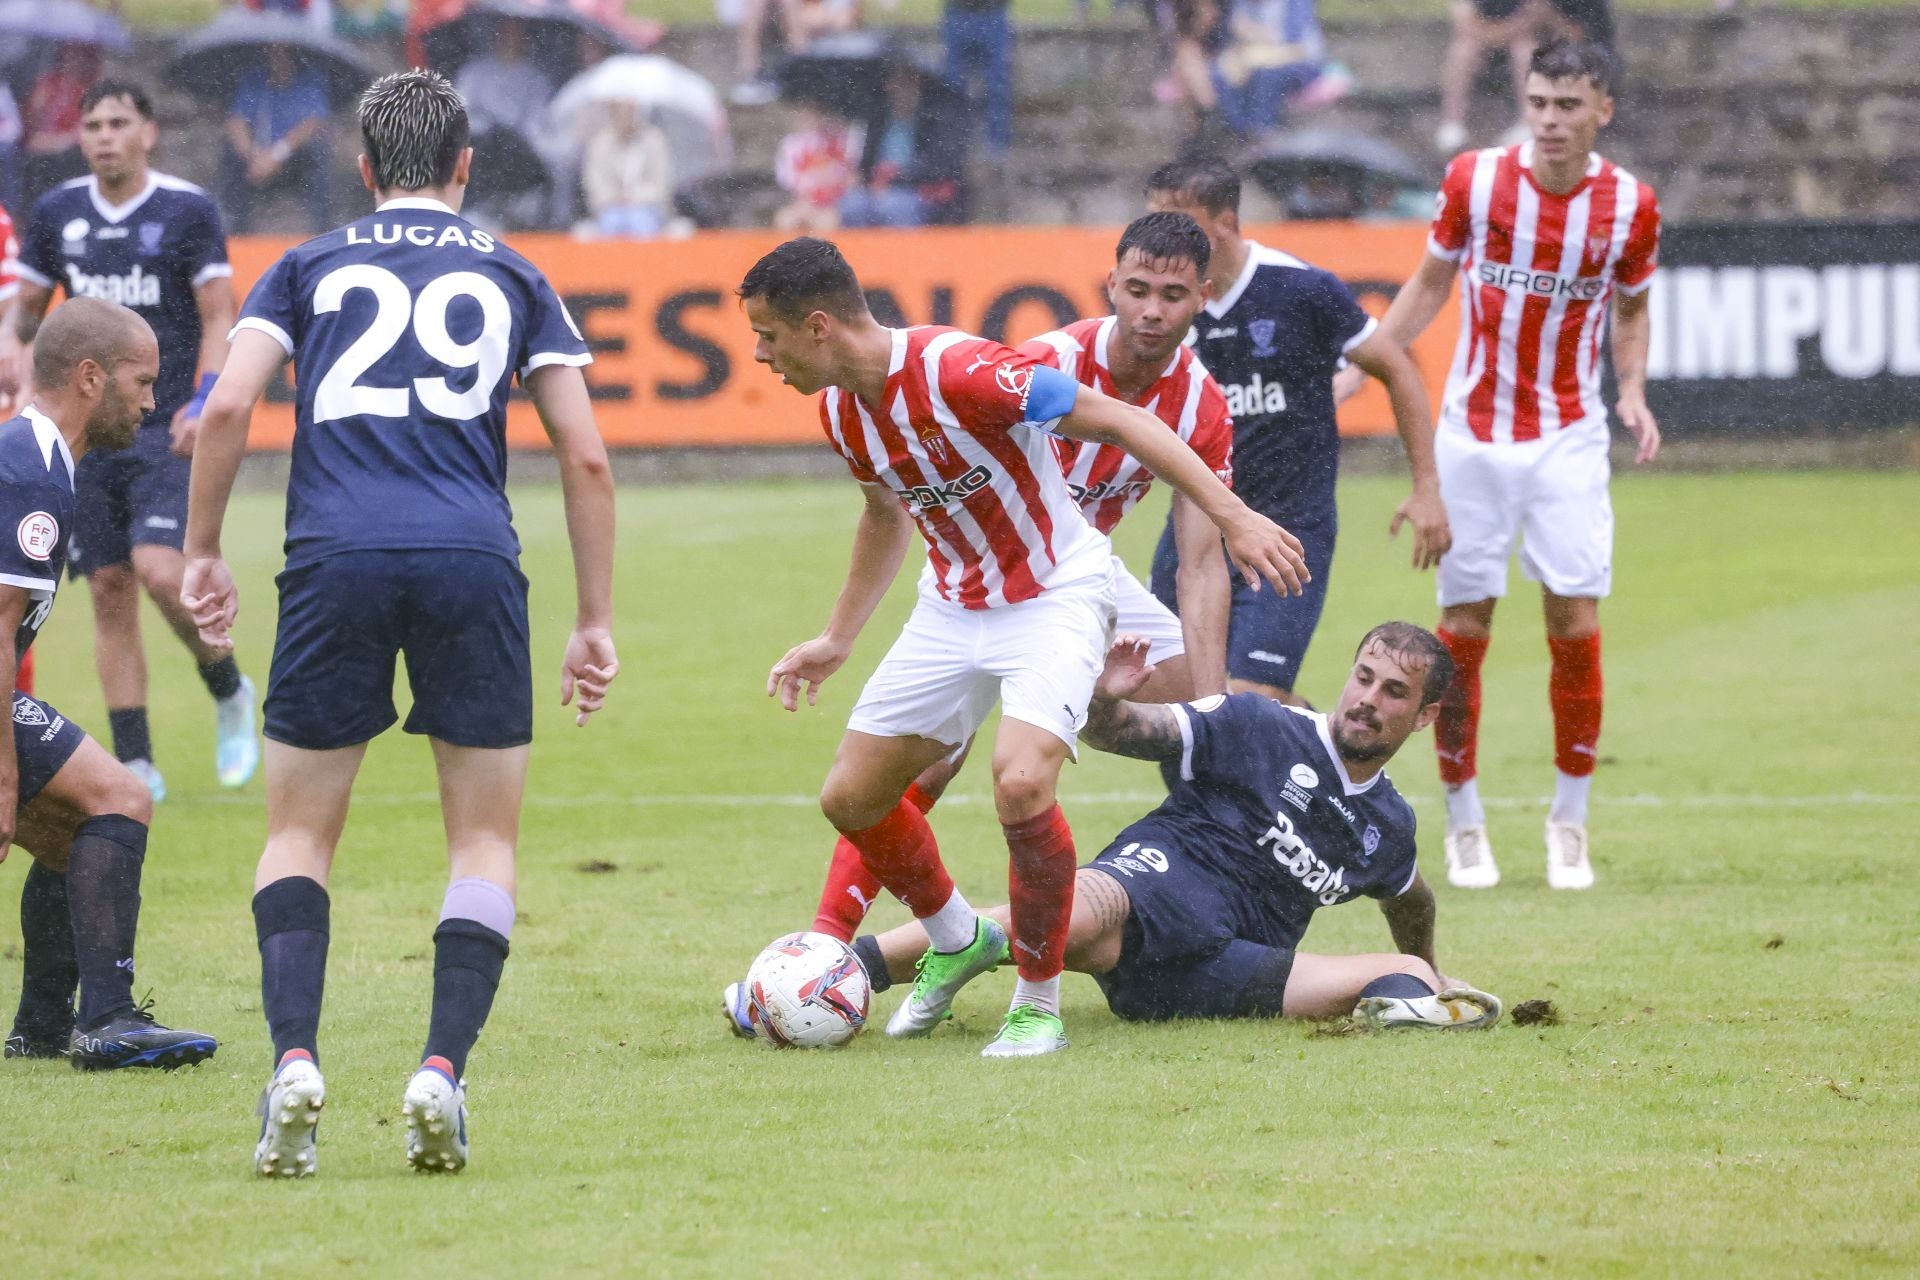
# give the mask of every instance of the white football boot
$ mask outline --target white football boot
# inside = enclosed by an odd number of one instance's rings
[[[1455,887],[1469,889],[1491,888],[1499,883],[1500,874],[1492,852],[1485,824],[1447,829],[1444,839],[1445,858],[1448,882]]]
[[[759,1038],[759,1029],[752,1016],[745,982],[735,982],[727,985],[723,990],[722,1004],[723,1012],[729,1032],[739,1038],[751,1040]]]
[[[317,1066],[308,1058],[294,1058],[282,1064],[262,1096],[260,1107],[262,1126],[254,1157],[255,1172],[264,1177],[298,1178],[312,1175],[317,1169],[316,1127],[325,1101],[325,1087]]]
[[[1553,821],[1550,817],[1545,824],[1545,840],[1547,855],[1547,877],[1549,886],[1554,889],[1579,890],[1591,888],[1596,880],[1590,863],[1588,837],[1585,825]]]
[[[1503,1015],[1503,1004],[1496,996],[1467,987],[1452,987],[1429,996],[1413,997],[1373,996],[1360,998],[1352,1015],[1373,1030],[1413,1029],[1482,1029],[1492,1027]]]
[[[468,1161],[467,1115],[463,1082],[455,1082],[445,1071],[424,1064],[411,1078],[404,1094],[403,1113],[407,1122],[407,1158],[413,1169],[424,1172],[459,1172]]]
[[[219,784],[228,789],[244,786],[256,771],[260,758],[259,738],[255,728],[254,686],[249,677],[241,676],[239,689],[229,697],[216,702],[217,723],[216,770]]]

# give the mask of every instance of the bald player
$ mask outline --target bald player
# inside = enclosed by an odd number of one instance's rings
[[[23,990],[6,1057],[69,1057],[75,1068],[174,1067],[204,1060],[218,1048],[211,1035],[163,1027],[133,1002],[134,946],[152,799],[145,782],[52,706],[17,690],[13,699],[13,734],[0,734],[0,861],[16,842],[32,855],[21,911],[25,950]],[[90,450],[124,450],[153,406],[160,351],[152,330],[136,313],[120,305],[82,297],[61,305],[42,328],[33,355],[34,398],[21,414],[0,425],[0,524],[14,533],[0,539],[0,669],[14,672],[49,615],[66,564],[75,510],[74,468]]]

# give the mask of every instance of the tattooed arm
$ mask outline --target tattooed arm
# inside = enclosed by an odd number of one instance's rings
[[[1125,701],[1150,677],[1152,669],[1144,664],[1149,642],[1135,636],[1120,636],[1109,653],[1107,665],[1095,687],[1080,740],[1100,751],[1141,759],[1162,760],[1179,758],[1184,740],[1174,713],[1169,704],[1148,704]]]

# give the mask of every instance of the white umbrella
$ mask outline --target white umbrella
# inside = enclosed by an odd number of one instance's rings
[[[673,157],[676,186],[698,180],[729,167],[730,151],[726,110],[711,82],[681,64],[657,55],[622,55],[608,58],[569,81],[552,101],[548,112],[558,128],[577,138],[591,122],[594,108],[622,102],[642,109],[665,134]]]

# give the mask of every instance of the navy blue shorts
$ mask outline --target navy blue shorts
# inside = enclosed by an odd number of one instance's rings
[[[34,800],[72,756],[86,737],[85,732],[50,705],[16,689],[13,698],[13,725],[18,777],[18,807],[23,809]]]
[[[132,446],[118,451],[90,450],[76,466],[74,531],[69,550],[70,572],[81,577],[101,568],[130,563],[134,546],[158,545],[180,550],[184,542],[191,460],[172,453],[169,431],[159,427],[142,427]]]
[[[1257,592],[1250,588],[1235,569],[1230,613],[1227,662],[1229,676],[1291,691],[1296,687],[1300,668],[1325,604],[1338,525],[1329,520],[1323,523],[1285,526],[1301,541],[1312,580],[1300,596],[1281,596],[1264,581]],[[1156,550],[1151,586],[1155,596],[1177,613],[1175,582],[1178,559],[1169,528]]]
[[[1148,1021],[1178,1018],[1225,1018],[1243,1015],[1242,996],[1255,980],[1283,982],[1292,962],[1293,948],[1269,946],[1241,936],[1236,902],[1245,892],[1182,854],[1166,830],[1137,822],[1089,864],[1112,877],[1128,896],[1131,911],[1124,927],[1121,957],[1112,971],[1096,977],[1114,1015],[1127,1020]]]
[[[308,750],[328,750],[367,742],[397,721],[393,687],[397,656],[403,656],[414,703],[403,728],[459,746],[498,749],[529,743],[533,714],[526,579],[513,561],[492,553],[469,550],[373,550],[338,553],[282,572],[277,579],[280,599],[278,630],[265,703],[264,734],[273,741]]]

